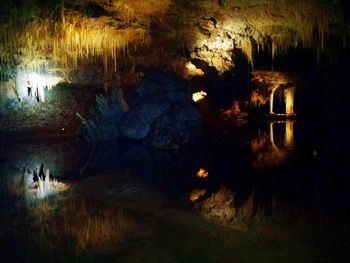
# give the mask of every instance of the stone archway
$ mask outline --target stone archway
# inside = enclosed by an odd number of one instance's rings
[[[251,101],[255,106],[264,105],[269,108],[264,112],[268,111],[268,115],[281,115],[290,116],[295,114],[294,109],[294,100],[295,90],[300,84],[300,78],[296,75],[291,73],[287,73],[275,71],[254,71],[253,74],[253,79],[252,81],[255,88],[251,95]],[[278,110],[275,103],[277,92],[283,102],[277,107],[281,108]]]
[[[293,86],[285,86],[287,87],[283,87],[283,91],[285,107],[285,115],[294,115],[294,101],[295,87]],[[269,113],[271,114],[275,114],[274,111],[274,98],[276,90],[277,90],[282,87],[278,86],[273,86],[271,89],[270,97],[269,102]]]
[[[284,89],[285,111],[285,114],[288,115],[294,115],[294,103],[295,87],[293,86],[291,86]]]
[[[293,149],[295,144],[294,143],[294,121],[292,120],[287,120],[284,122],[277,122],[279,124],[284,123],[285,127],[283,139],[283,147],[278,147],[275,141],[274,125],[276,122],[270,122],[269,132],[269,136],[271,144],[274,149],[283,150]]]

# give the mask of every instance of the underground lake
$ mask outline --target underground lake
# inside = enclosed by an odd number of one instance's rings
[[[349,171],[350,127],[350,89],[349,8],[346,0],[148,0],[10,0],[0,2],[0,262],[122,262],[207,263],[258,262],[275,263],[350,262],[350,175]]]

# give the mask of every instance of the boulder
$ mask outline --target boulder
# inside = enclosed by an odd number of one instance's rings
[[[166,73],[153,69],[148,69],[145,73],[145,77],[141,84],[133,91],[129,99],[130,110],[128,112],[128,107],[124,107],[123,97],[121,92],[111,104],[107,98],[99,99],[103,102],[103,106],[104,111],[99,110],[101,103],[96,104],[99,106],[94,118],[86,120],[82,116],[78,115],[81,119],[88,132],[86,137],[93,142],[111,139],[125,138],[128,139],[141,140],[157,148],[164,148],[177,149],[190,140],[192,128],[197,127],[201,122],[201,116],[198,112],[192,100],[191,88],[187,82],[170,73]]]
[[[174,74],[166,73],[153,69],[148,69],[145,73],[145,77],[142,83],[134,91],[130,99],[131,110],[126,116],[121,125],[120,130],[124,137],[140,140],[145,138],[147,143],[158,148],[177,148],[188,141],[190,136],[189,128],[193,126],[198,125],[201,121],[201,117],[197,110],[193,104],[191,90],[187,82],[178,78]]]
[[[185,144],[189,142],[190,136],[190,131],[188,127],[184,121],[174,121],[174,119],[171,115],[167,115],[157,120],[147,141],[146,142],[150,145],[156,148],[171,149],[179,149]]]
[[[165,112],[170,108],[171,102],[165,97],[159,94],[153,96],[149,96],[145,97],[126,115],[121,124],[120,128],[120,132],[122,137],[134,139],[139,140],[146,138],[150,131],[152,126],[152,123]]]
[[[190,89],[188,82],[184,81],[173,74],[164,72],[152,68],[145,71],[145,77],[141,84],[134,91],[130,99],[129,103],[132,108],[144,102],[146,98],[157,96],[164,96],[168,99],[173,103],[188,102],[192,101],[191,87]]]

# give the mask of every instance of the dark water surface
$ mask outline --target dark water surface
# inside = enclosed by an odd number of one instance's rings
[[[126,142],[114,142],[102,143],[93,147],[86,145],[78,139],[24,141],[9,143],[3,141],[0,153],[0,191],[1,220],[0,232],[1,244],[0,262],[161,262],[348,262],[350,245],[349,226],[350,198],[350,181],[348,149],[350,145],[347,125],[341,122],[325,123],[288,120],[243,125],[239,134],[225,131],[217,138],[210,136],[206,142],[177,151],[156,150],[138,143]],[[56,178],[72,186],[70,190],[57,195],[51,195],[40,200],[28,201],[18,189],[24,172],[39,171],[42,164]],[[103,234],[104,230],[115,235]]]

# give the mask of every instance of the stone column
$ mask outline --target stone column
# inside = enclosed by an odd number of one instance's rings
[[[285,107],[287,108],[285,109],[286,115],[293,115],[294,113],[294,98],[295,88],[293,87],[291,87],[284,90]]]
[[[271,91],[270,98],[270,108],[269,112],[270,114],[274,114],[273,109],[274,94],[276,90],[278,87],[273,87]]]

